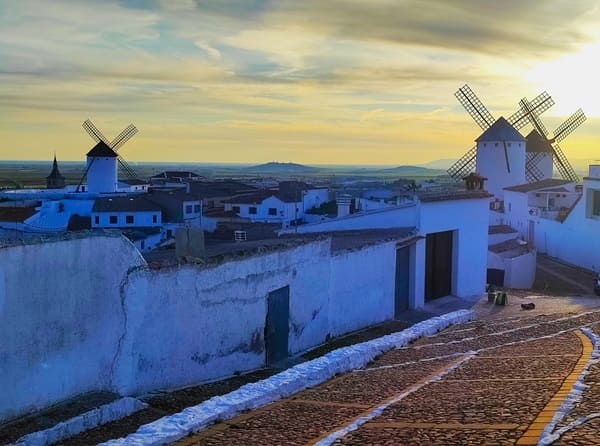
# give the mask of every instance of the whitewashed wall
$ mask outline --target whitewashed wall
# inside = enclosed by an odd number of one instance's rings
[[[332,257],[331,264],[331,287],[329,307],[330,332],[333,337],[393,318],[394,314],[395,268],[396,242],[383,243],[357,251],[344,251]]]
[[[484,292],[486,282],[489,210],[489,198],[480,198],[478,199],[468,199],[427,202],[421,204],[419,231],[421,235],[446,231],[455,231],[453,252],[454,260],[453,265],[452,294],[459,297],[468,297],[478,295]]]
[[[235,372],[255,369],[264,365],[264,331],[267,309],[268,292],[290,285],[290,330],[289,349],[292,354],[323,342],[327,333],[327,298],[329,286],[329,241],[321,241],[292,249],[255,257],[206,269],[190,266],[159,271],[141,270],[132,273],[124,288],[126,310],[128,315],[126,332],[119,357],[115,386],[122,392],[129,394],[143,392],[151,389],[183,386],[192,383],[231,375]]]
[[[530,216],[528,212],[529,208],[528,203],[528,196],[526,193],[504,190],[504,196],[505,224],[508,225],[517,230],[522,237],[526,237],[528,229],[528,221]]]
[[[384,209],[352,214],[348,216],[322,222],[301,225],[288,232],[309,233],[332,231],[385,228],[412,227],[417,225],[418,216],[416,205],[411,204],[390,209]]]
[[[5,247],[0,249],[0,388],[0,421],[84,392],[110,388],[117,346],[125,323],[120,291],[121,282],[130,268],[143,265],[145,260],[126,238],[102,236],[98,237]]]
[[[508,259],[504,259],[505,267],[505,286],[510,288],[521,289],[530,289],[535,281],[536,269],[536,251],[532,251],[517,257]]]

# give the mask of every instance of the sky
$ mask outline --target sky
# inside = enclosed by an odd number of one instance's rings
[[[589,119],[560,145],[573,164],[600,158],[596,148],[600,130],[600,8],[594,0],[472,0],[145,0],[0,0],[0,159],[48,160],[56,153],[59,160],[83,160],[94,142],[80,125],[88,117],[110,140],[132,122],[140,131],[119,150],[127,161],[214,162],[258,163],[271,161],[319,164],[406,165],[461,157],[481,131],[453,96],[457,89],[468,83],[495,118],[512,114],[523,96],[531,99],[545,89],[557,103],[541,117],[548,128],[552,130],[580,107]]]

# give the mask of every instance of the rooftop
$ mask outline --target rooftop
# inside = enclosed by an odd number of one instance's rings
[[[102,198],[97,198],[94,202],[92,212],[147,212],[154,211],[158,212],[161,211],[161,207],[157,204],[154,203],[143,196],[138,196],[134,197],[124,197]]]
[[[517,239],[512,239],[493,245],[489,246],[489,251],[502,255],[502,257],[507,257],[511,258],[520,256],[529,252],[532,250],[528,243]]]
[[[526,151],[528,152],[549,153],[553,153],[553,149],[551,145],[546,138],[542,137],[538,131],[534,129],[527,136]]]
[[[490,225],[488,229],[488,234],[502,234],[515,233],[518,231],[507,225]]]
[[[533,191],[555,187],[573,183],[572,181],[560,179],[553,179],[547,179],[536,182],[528,183],[520,185],[512,186],[504,188],[504,190],[525,193]]]
[[[486,130],[474,141],[479,142],[495,142],[499,141],[514,142],[525,142],[526,140],[505,118],[501,116]]]
[[[88,157],[118,157],[117,153],[115,153],[104,141],[100,141],[85,155]]]

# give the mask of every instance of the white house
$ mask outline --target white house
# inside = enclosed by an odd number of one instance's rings
[[[162,211],[160,206],[143,196],[138,196],[134,197],[121,197],[101,198],[95,199],[91,214],[92,219],[91,224],[92,228],[129,228],[152,227],[160,227],[162,224]]]
[[[327,188],[316,188],[301,182],[293,181],[286,181],[279,184],[279,189],[273,189],[261,190],[254,193],[240,195],[227,200],[223,200],[226,212],[232,211],[240,217],[256,222],[280,223],[288,227],[291,223],[301,221],[308,210],[317,207],[328,201],[329,195]]]

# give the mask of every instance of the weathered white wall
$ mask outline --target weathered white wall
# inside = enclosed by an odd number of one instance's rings
[[[367,326],[375,324],[394,317],[395,268],[396,242],[383,243],[357,251],[344,251],[332,257],[331,264],[331,287],[329,307],[330,335],[337,336]]]
[[[0,248],[0,386],[0,421],[87,391],[110,388],[115,356],[125,320],[121,300],[120,285],[129,268],[144,264],[144,260],[129,241],[121,237],[100,236],[80,239],[22,245]]]

